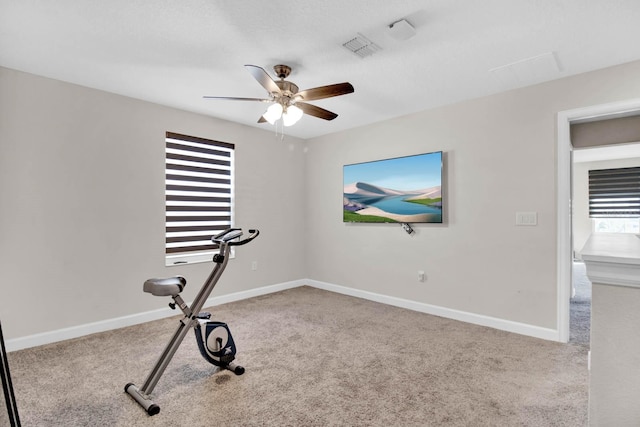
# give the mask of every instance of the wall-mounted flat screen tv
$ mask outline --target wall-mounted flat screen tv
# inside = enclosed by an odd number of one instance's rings
[[[379,222],[422,223],[442,223],[442,166],[443,153],[435,152],[347,165],[343,166],[343,221],[364,223]]]

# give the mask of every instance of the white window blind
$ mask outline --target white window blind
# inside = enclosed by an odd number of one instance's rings
[[[173,133],[166,131],[166,161],[165,192],[166,198],[166,260],[168,265],[204,260],[210,260],[208,255],[212,254],[216,248],[211,241],[211,237],[218,232],[232,226],[233,212],[233,171],[234,149],[233,144]]]
[[[592,218],[635,218],[640,217],[640,167],[633,167],[631,168],[624,168],[597,170],[589,170],[589,216]]]

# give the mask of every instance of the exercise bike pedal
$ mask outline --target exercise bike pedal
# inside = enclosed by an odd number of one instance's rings
[[[197,319],[201,319],[208,320],[211,318],[211,313],[209,312],[200,312],[196,317]]]

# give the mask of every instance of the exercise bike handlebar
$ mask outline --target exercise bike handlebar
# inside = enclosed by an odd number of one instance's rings
[[[247,231],[251,234],[247,237],[247,238],[240,241],[234,241],[229,243],[230,246],[237,246],[244,245],[250,242],[256,238],[259,234],[259,230],[255,229],[251,229]]]
[[[250,242],[254,239],[259,235],[259,230],[255,229],[250,229],[249,231],[250,235],[246,238],[242,240],[238,241],[232,241],[242,236],[242,230],[238,228],[230,228],[226,230],[211,238],[214,243],[221,243],[225,242],[229,246],[238,246],[246,244]]]

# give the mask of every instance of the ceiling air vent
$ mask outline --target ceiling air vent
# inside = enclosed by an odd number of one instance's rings
[[[344,47],[363,59],[364,58],[370,56],[382,49],[377,45],[359,33],[357,36],[343,44],[343,48]]]

